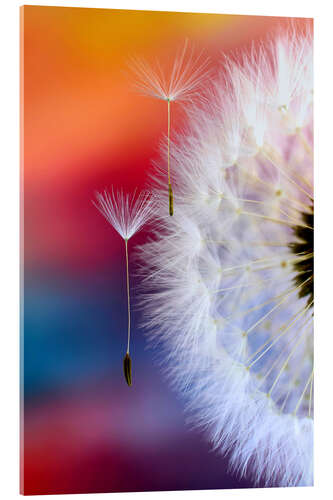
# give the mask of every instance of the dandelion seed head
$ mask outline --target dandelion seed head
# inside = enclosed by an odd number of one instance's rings
[[[178,215],[171,220],[165,215],[166,197],[160,175],[156,175],[156,191],[161,201],[154,239],[140,249],[147,294],[142,300],[145,312],[145,326],[151,330],[151,338],[163,346],[165,371],[172,384],[184,394],[191,423],[205,428],[215,449],[229,455],[231,465],[242,475],[251,474],[255,480],[274,485],[312,485],[313,391],[313,209],[312,39],[310,32],[299,34],[293,29],[237,59],[225,58],[222,76],[214,83],[207,105],[190,110],[188,131],[174,141],[171,156],[175,177],[174,194]]]

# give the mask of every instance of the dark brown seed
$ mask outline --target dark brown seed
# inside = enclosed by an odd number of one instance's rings
[[[128,352],[126,354],[123,361],[124,376],[129,387],[130,386],[132,385],[131,368],[131,359]]]
[[[171,184],[169,184],[169,212],[170,216],[173,216],[173,194]]]

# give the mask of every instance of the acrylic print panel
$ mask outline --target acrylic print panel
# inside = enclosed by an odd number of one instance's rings
[[[239,488],[312,485],[313,395],[313,221],[312,20],[306,19],[26,6],[21,9],[22,70],[23,208],[24,273],[22,306],[24,315],[22,437],[22,493],[43,494]]]

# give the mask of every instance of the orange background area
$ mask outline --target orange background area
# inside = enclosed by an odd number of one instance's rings
[[[285,27],[290,20],[283,18],[116,10],[27,6],[22,9],[22,126],[25,203],[25,259],[33,265],[45,261],[62,266],[85,265],[100,259],[99,247],[112,238],[104,224],[97,216],[91,202],[95,190],[116,185],[129,190],[143,185],[151,168],[151,161],[158,158],[158,147],[166,129],[166,113],[162,102],[139,95],[133,90],[134,78],[128,68],[128,60],[133,54],[153,62],[157,57],[162,65],[172,59],[187,38],[195,49],[209,56],[211,66],[219,69],[222,53],[248,46],[254,41],[268,35],[279,26]],[[177,105],[173,116],[172,131],[183,125],[182,105]]]

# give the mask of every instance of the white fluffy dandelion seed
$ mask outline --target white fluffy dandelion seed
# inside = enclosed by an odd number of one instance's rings
[[[169,213],[171,217],[174,213],[173,204],[173,194],[171,181],[170,164],[170,139],[171,117],[171,102],[178,101],[189,101],[196,97],[201,96],[199,92],[202,84],[206,79],[209,73],[208,64],[208,59],[204,59],[201,53],[195,55],[193,49],[190,49],[186,40],[183,48],[176,57],[168,76],[157,61],[155,67],[151,65],[145,60],[137,58],[132,58],[129,65],[136,76],[135,88],[139,92],[144,95],[163,100],[167,102],[167,163],[169,206]]]
[[[312,485],[313,421],[313,277],[312,39],[309,32],[301,35],[292,31],[241,58],[226,61],[223,76],[213,87],[208,104],[189,114],[189,131],[174,144],[172,158],[176,176],[175,199],[177,203],[177,216],[172,219],[164,216],[164,207],[160,209],[155,239],[140,248],[148,294],[143,299],[147,319],[144,325],[152,330],[152,338],[164,346],[166,372],[174,385],[184,393],[192,422],[205,427],[215,448],[229,455],[232,466],[242,474],[249,474],[268,485]],[[164,206],[168,202],[159,185],[157,189]]]
[[[135,195],[124,194],[123,191],[114,192],[112,187],[111,194],[106,191],[96,194],[97,203],[93,202],[97,208],[124,240],[125,246],[126,270],[127,299],[128,313],[127,351],[123,361],[123,365],[125,378],[129,386],[132,386],[131,365],[131,359],[129,354],[130,342],[131,320],[130,295],[129,274],[128,245],[128,241],[135,233],[139,231],[152,215],[154,210],[154,200],[150,193],[144,192],[137,196]]]
[[[131,58],[129,65],[136,76],[135,89],[141,94],[167,101],[188,101],[198,96],[202,85],[206,78],[208,73],[208,59],[203,57],[202,51],[195,55],[194,49],[190,47],[187,39],[182,49],[176,56],[170,71],[162,68],[158,60],[154,66],[147,61],[136,57]]]

